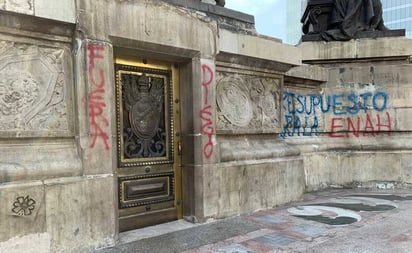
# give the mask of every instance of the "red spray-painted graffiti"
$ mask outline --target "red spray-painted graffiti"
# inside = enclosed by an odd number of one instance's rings
[[[213,140],[213,136],[215,131],[213,126],[212,115],[212,106],[209,102],[209,88],[214,79],[214,74],[212,68],[204,64],[202,66],[202,84],[204,92],[204,97],[205,97],[202,110],[199,112],[199,116],[202,121],[201,132],[202,135],[207,136],[208,142],[204,145],[203,150],[204,157],[208,159],[212,156],[214,147]]]
[[[363,136],[371,135],[376,136],[383,132],[387,133],[388,136],[390,136],[392,130],[392,126],[391,117],[388,111],[383,118],[378,114],[374,117],[368,114],[362,119],[359,115],[355,121],[350,117],[345,118],[339,117],[332,118],[331,126],[331,130],[330,137],[335,138],[348,138],[352,136],[357,138],[360,137],[360,132],[363,132]]]
[[[105,59],[103,54],[101,54],[105,51],[105,47],[97,45],[89,44],[87,48],[88,52],[88,71],[89,79],[92,88],[91,91],[88,95],[88,102],[89,112],[90,126],[92,130],[91,133],[92,138],[90,148],[94,148],[98,139],[101,139],[103,142],[105,151],[110,149],[108,141],[109,137],[105,130],[101,126],[107,127],[109,126],[109,122],[107,118],[103,115],[104,109],[106,106],[103,97],[105,93],[105,75],[104,70],[100,68],[96,69],[95,63],[96,59],[101,60]]]

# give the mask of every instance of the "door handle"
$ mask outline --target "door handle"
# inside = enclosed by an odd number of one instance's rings
[[[178,155],[181,156],[182,154],[182,150],[181,143],[179,140],[177,144],[178,148]]]

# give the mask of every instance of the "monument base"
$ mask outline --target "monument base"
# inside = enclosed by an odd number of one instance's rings
[[[365,31],[359,32],[355,34],[354,39],[368,38],[377,39],[375,38],[390,37],[400,37],[405,36],[405,29],[395,29],[397,30],[377,31]],[[316,34],[311,34],[303,35],[302,38],[302,42],[313,41],[324,41],[323,37],[322,39],[320,32]]]

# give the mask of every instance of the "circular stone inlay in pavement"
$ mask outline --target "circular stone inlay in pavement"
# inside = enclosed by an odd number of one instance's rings
[[[355,212],[348,210],[340,208],[333,207],[327,206],[310,205],[306,206],[302,206],[290,208],[287,211],[296,217],[299,217],[304,219],[311,220],[319,222],[330,225],[347,225],[361,220],[361,216]]]

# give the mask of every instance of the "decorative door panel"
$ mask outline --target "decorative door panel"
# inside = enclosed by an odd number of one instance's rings
[[[118,59],[115,67],[116,75],[118,155],[119,216],[120,230],[123,231],[173,220],[179,218],[179,192],[176,192],[176,177],[176,170],[180,169],[178,159],[174,148],[177,143],[175,118],[178,116],[173,113],[175,94],[174,90],[178,85],[175,71],[172,65],[165,64],[157,65],[122,61]]]

